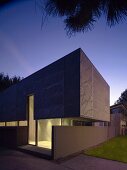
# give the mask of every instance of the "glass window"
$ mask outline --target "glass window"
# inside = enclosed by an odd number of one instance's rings
[[[62,118],[61,121],[61,125],[64,126],[73,126],[73,119],[69,118]]]
[[[6,122],[6,126],[18,126],[18,122],[16,121],[12,121],[14,122]]]
[[[36,133],[35,135],[36,131],[36,123],[34,119],[34,96],[32,95],[28,97],[28,109],[29,123],[29,136],[28,140],[29,138],[28,143],[34,145],[36,144]]]
[[[5,126],[5,122],[0,122],[0,126]]]
[[[19,121],[19,126],[27,126],[28,125],[27,121]]]

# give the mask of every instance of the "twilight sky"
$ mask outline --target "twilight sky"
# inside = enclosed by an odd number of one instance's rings
[[[78,48],[82,48],[82,49],[98,70],[110,86],[110,104],[114,104],[120,95],[127,87],[127,80],[126,76],[127,72],[127,32],[126,34],[127,26],[127,20],[122,23],[111,28],[107,27],[104,18],[100,20],[95,24],[95,28],[93,30],[86,33],[79,33],[75,35],[70,38],[66,35],[66,31],[64,29],[64,24],[62,18],[58,18],[48,17],[41,29],[42,19],[42,12],[36,4],[35,6],[37,0],[23,0],[12,4],[0,9],[0,71],[11,76],[18,75],[16,76],[26,77],[31,74],[56,60],[73,51]]]

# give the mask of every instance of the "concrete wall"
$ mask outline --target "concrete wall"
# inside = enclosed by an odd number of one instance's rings
[[[24,145],[28,144],[28,131],[27,127],[23,126],[25,127],[0,127],[0,146],[3,146],[12,148],[16,148],[17,146]]]
[[[120,135],[120,133],[116,133],[116,127],[112,126],[107,127],[108,129],[108,139],[110,139],[116,136]]]
[[[109,86],[104,79],[97,70],[91,62],[83,52],[84,51],[81,51],[80,60],[80,116],[82,117],[86,117],[91,118],[96,120],[109,121],[110,121],[110,114],[109,93]]]
[[[92,127],[82,126],[54,126],[53,129],[53,153],[54,159],[56,159],[64,157],[81,151],[92,146],[98,145],[98,144],[103,142],[107,140],[108,138],[108,128],[106,127]]]
[[[18,127],[17,128],[17,146],[25,145],[28,144],[28,128],[29,127],[25,126],[20,127],[22,126]]]
[[[120,113],[114,113],[116,114],[111,114],[111,120],[110,125],[111,127],[115,127],[115,132],[116,136],[119,135],[120,135],[120,123],[121,117],[120,119],[121,115]]]

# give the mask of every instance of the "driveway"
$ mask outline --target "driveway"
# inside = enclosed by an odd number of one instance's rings
[[[81,154],[77,156],[62,163],[60,164],[63,166],[69,168],[73,170],[127,170],[127,164],[115,161],[108,160],[94,157],[88,156]]]
[[[4,149],[0,149],[0,170],[127,170],[127,164],[114,161],[107,160],[93,157],[87,156],[86,156],[82,154],[61,162],[51,161],[40,158],[35,157],[31,155],[26,154],[18,151]]]
[[[26,154],[18,151],[12,150],[0,150],[0,170],[67,170],[69,169],[65,167],[44,159],[32,156],[33,155]]]

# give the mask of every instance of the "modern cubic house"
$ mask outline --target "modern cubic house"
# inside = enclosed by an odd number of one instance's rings
[[[73,52],[69,54],[49,65],[45,67],[24,79],[20,82],[10,87],[6,90],[0,93],[0,130],[1,134],[5,129],[11,130],[17,129],[12,133],[15,137],[17,145],[21,145],[28,144],[37,146],[43,148],[47,148],[51,150],[54,155],[54,158],[58,158],[64,156],[69,155],[69,153],[61,153],[67,150],[60,146],[60,142],[64,142],[65,147],[69,146],[69,138],[74,139],[73,143],[79,143],[74,146],[71,143],[72,149],[70,153],[78,152],[78,151],[83,149],[84,146],[80,147],[81,138],[85,134],[87,134],[87,131],[83,130],[83,127],[87,126],[91,122],[101,121],[106,122],[110,122],[109,91],[109,86],[104,79],[84,53],[81,49],[78,49]],[[98,138],[101,142],[102,134],[101,130],[96,134],[101,136],[101,138],[95,137],[96,131],[93,130],[88,132],[90,135],[94,135],[94,138]],[[11,135],[8,131],[8,135],[9,140],[13,140]],[[81,136],[81,137],[76,137],[76,134]],[[5,144],[7,142],[5,138],[4,140]],[[74,148],[79,147],[78,150]],[[93,128],[99,128],[98,126]],[[95,144],[98,142],[96,140]]]

